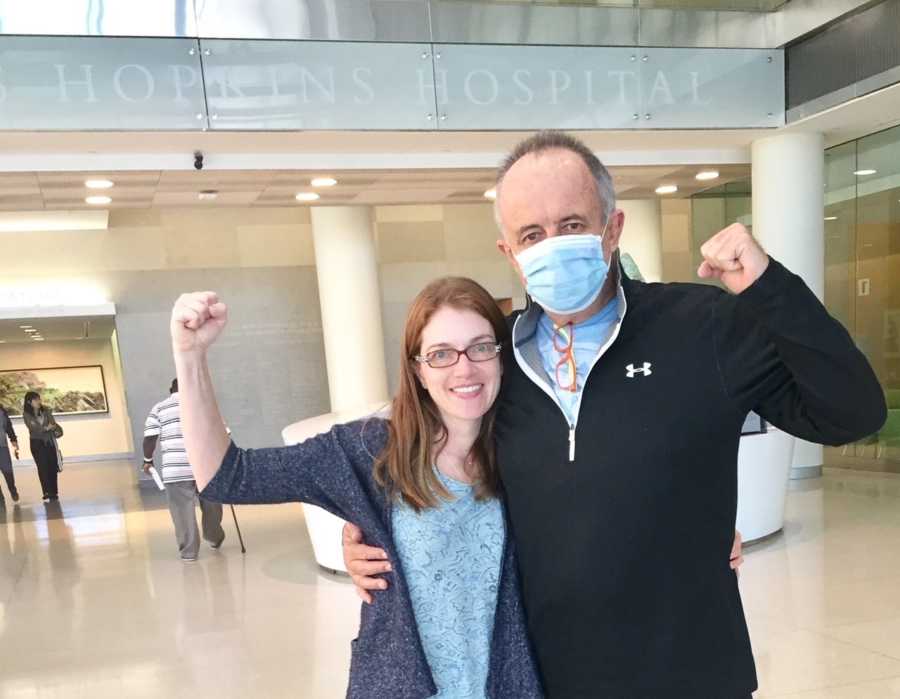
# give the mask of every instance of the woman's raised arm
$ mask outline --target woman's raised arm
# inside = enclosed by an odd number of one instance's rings
[[[197,292],[181,295],[173,308],[170,327],[178,383],[182,431],[188,460],[192,468],[198,489],[202,490],[217,472],[228,449],[230,441],[217,402],[207,363],[207,351],[227,323],[227,308],[214,292]]]

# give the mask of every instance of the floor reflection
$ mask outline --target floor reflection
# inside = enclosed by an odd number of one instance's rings
[[[134,486],[134,465],[119,463],[66,468],[59,503],[42,504],[36,478],[26,470],[19,479],[22,502],[0,509],[0,698],[140,697],[281,697],[323,699],[345,695],[350,640],[356,633],[360,605],[347,579],[322,573],[315,564],[299,506],[239,507],[237,512],[248,549],[242,556],[231,517],[225,516],[226,542],[219,552],[204,546],[197,563],[181,563],[163,494]],[[756,698],[900,697],[900,476],[827,469],[824,478],[790,484],[784,533],[749,547],[740,582],[762,684]]]

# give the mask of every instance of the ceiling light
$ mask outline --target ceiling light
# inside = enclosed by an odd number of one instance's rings
[[[872,169],[862,169],[853,172],[854,175],[859,176],[864,176],[876,174],[878,170]]]
[[[301,192],[296,194],[295,199],[302,202],[309,202],[318,200],[321,196],[317,193],[313,192]]]
[[[24,329],[24,332],[30,334],[39,333],[39,331],[33,328],[26,328],[28,329]]]
[[[35,341],[44,341],[46,340],[42,337],[33,337],[32,339]]]
[[[198,193],[198,200],[205,201],[215,200],[217,198],[218,192],[217,190],[203,190]]]
[[[319,177],[311,180],[311,186],[316,187],[329,187],[333,186],[337,184],[337,180],[331,177]]]
[[[108,189],[114,186],[114,184],[111,180],[103,179],[90,179],[85,181],[85,186],[90,189]]]
[[[670,194],[678,191],[678,187],[675,185],[663,185],[656,188],[655,191],[658,194]]]
[[[33,326],[29,325],[19,325],[21,326],[17,326],[21,329],[26,329],[33,328]]]
[[[8,213],[0,212],[0,233],[37,232],[87,230],[107,230],[109,211],[105,210],[80,210],[13,212]]]
[[[485,191],[483,196],[488,199],[491,200],[496,200],[497,195],[496,188],[492,188],[486,191]]]
[[[89,196],[85,198],[85,203],[92,205],[106,205],[111,203],[112,199],[107,196]]]
[[[708,171],[701,171],[695,175],[695,179],[702,181],[712,180],[719,177],[719,172],[714,170],[710,170]]]
[[[836,216],[827,216],[823,219],[826,221],[832,221],[837,220],[838,217]]]

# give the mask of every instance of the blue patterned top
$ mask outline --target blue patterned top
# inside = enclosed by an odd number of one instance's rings
[[[474,487],[452,479],[436,470],[439,479],[455,499],[441,502],[441,506],[417,513],[403,501],[392,511],[393,533],[403,570],[408,583],[416,622],[427,659],[441,699],[481,699],[485,697],[498,588],[505,537],[505,528],[502,507],[498,499],[477,501],[474,496]]]

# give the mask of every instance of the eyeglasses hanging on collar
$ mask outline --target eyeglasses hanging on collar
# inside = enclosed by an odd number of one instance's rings
[[[554,327],[553,338],[553,348],[562,355],[556,365],[555,376],[557,383],[561,389],[573,393],[577,392],[577,367],[574,354],[574,326],[572,322],[560,327]],[[568,381],[560,376],[563,369],[568,377]]]

